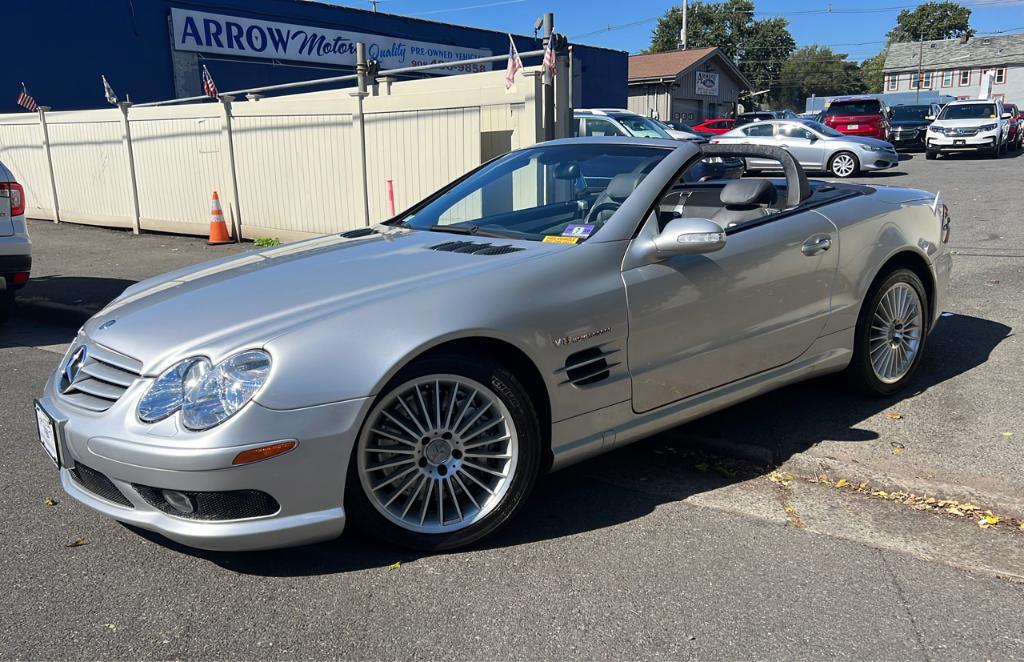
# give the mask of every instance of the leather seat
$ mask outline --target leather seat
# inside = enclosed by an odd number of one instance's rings
[[[721,190],[720,199],[723,206],[711,219],[726,228],[757,219],[772,213],[772,208],[777,202],[777,191],[775,187],[770,181],[761,179],[743,179],[730,182]]]
[[[645,177],[646,173],[621,173],[613,177],[606,188],[598,197],[590,209],[595,209],[603,203],[610,202],[620,206],[633,192]],[[599,217],[593,218],[588,218],[587,223],[604,223],[615,211],[607,208],[599,213]]]

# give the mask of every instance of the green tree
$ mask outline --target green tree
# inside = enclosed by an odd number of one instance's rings
[[[779,78],[783,64],[797,46],[788,29],[788,22],[781,18],[754,20],[754,4],[752,0],[725,0],[721,2],[694,2],[688,10],[687,43],[688,48],[719,47],[725,56],[733,60],[757,91],[770,88]],[[675,4],[659,20],[652,34],[650,52],[664,52],[678,49],[682,15],[681,7]]]
[[[883,49],[880,53],[861,62],[860,69],[860,77],[866,92],[871,93],[879,93],[883,92],[883,69],[887,53],[887,49]]]
[[[812,45],[795,51],[783,64],[774,98],[782,105],[802,109],[806,98],[812,96],[829,96],[862,93],[865,89],[857,63],[849,61],[846,53],[835,53],[827,46]]]
[[[887,35],[890,42],[908,42],[922,40],[934,40],[973,36],[975,31],[970,25],[971,9],[955,2],[943,1],[934,1],[921,4],[912,10],[902,10],[897,17],[897,24]]]

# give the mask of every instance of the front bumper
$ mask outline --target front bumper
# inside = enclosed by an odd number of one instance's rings
[[[932,150],[945,151],[976,150],[992,150],[998,143],[998,135],[993,133],[977,134],[973,136],[947,136],[929,132],[927,136],[927,148]]]
[[[860,162],[861,171],[876,171],[888,169],[899,165],[899,157],[894,151],[872,152],[859,150],[857,154]]]
[[[926,133],[924,129],[915,130],[893,131],[889,137],[889,142],[893,144],[897,149],[902,148],[919,148],[924,146]]]
[[[303,544],[336,538],[345,526],[343,496],[349,459],[369,397],[295,410],[271,410],[252,402],[234,417],[207,432],[195,433],[180,427],[177,415],[150,426],[136,420],[134,406],[151,379],[138,379],[110,409],[102,413],[86,412],[57,395],[52,376],[39,403],[56,422],[61,461],[60,480],[66,493],[100,514],[161,534],[174,541],[197,548],[226,551],[255,550]],[[205,494],[257,490],[271,496],[279,507],[274,513],[247,518],[204,520],[163,512],[144,498],[145,487]],[[230,464],[238,452],[283,440],[299,441],[294,450],[269,459],[238,466]],[[110,499],[71,471],[79,464],[103,475],[124,498]]]

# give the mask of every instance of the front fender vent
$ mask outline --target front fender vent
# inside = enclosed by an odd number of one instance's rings
[[[619,365],[619,362],[609,361],[609,358],[619,350],[604,350],[601,345],[579,351],[569,356],[566,360],[564,368],[560,368],[557,372],[563,373],[567,378],[559,384],[570,384],[579,387],[595,384],[608,378],[612,367]]]
[[[524,250],[521,248],[509,245],[497,245],[489,243],[483,243],[467,241],[450,241],[427,247],[430,250],[460,253],[467,253],[479,255],[499,255]]]

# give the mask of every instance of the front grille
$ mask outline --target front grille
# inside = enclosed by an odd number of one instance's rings
[[[141,362],[96,344],[84,344],[73,349],[65,362],[60,368],[58,389],[63,399],[74,405],[91,411],[102,412],[110,408],[141,374]]]
[[[131,508],[135,507],[114,484],[103,474],[81,463],[76,463],[70,472],[76,482],[88,491],[106,500],[125,507]]]
[[[171,506],[163,497],[163,489],[143,485],[133,484],[132,486],[147,503],[165,513],[182,518],[201,520],[233,520],[260,517],[275,514],[280,508],[278,502],[269,494],[256,490],[240,490],[217,492],[178,491],[188,497],[195,509],[190,513],[183,513]]]

